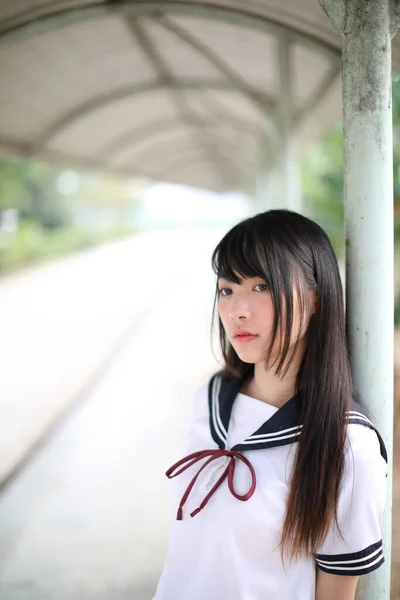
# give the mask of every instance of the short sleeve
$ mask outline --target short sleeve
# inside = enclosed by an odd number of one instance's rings
[[[336,522],[333,523],[327,536],[314,555],[319,568],[327,573],[339,575],[362,575],[372,572],[385,562],[382,545],[382,520],[386,500],[388,467],[386,460],[381,453],[381,445],[376,430],[359,424],[348,425],[348,444],[346,452],[345,468],[340,490],[337,513],[339,526],[343,539],[338,532]]]

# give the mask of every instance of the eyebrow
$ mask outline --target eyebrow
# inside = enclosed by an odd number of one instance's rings
[[[233,280],[222,277],[219,277],[218,279],[218,283],[222,281],[230,283],[235,283]],[[246,278],[239,276],[239,285],[246,279],[255,279],[258,277],[252,277]]]

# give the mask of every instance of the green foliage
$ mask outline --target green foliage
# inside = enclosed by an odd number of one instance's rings
[[[25,171],[26,167],[22,163],[3,161],[0,164],[0,210],[2,210],[10,207],[17,208],[22,211],[26,210],[27,204],[27,196],[25,188]]]
[[[0,161],[0,211],[9,208],[17,209],[19,224],[17,231],[0,238],[0,273],[10,272],[25,265],[58,256],[123,236],[131,234],[134,230],[132,223],[132,208],[136,201],[132,196],[132,186],[124,180],[93,173],[79,174],[32,161],[27,162],[11,161]]]
[[[8,246],[0,248],[0,274],[9,273],[23,266],[61,256],[116,239],[131,235],[136,230],[131,226],[114,226],[103,232],[92,232],[75,226],[58,230],[49,230],[31,221],[23,221],[17,234],[11,236]]]
[[[17,208],[21,219],[31,219],[45,228],[54,229],[64,227],[71,223],[71,215],[66,202],[56,191],[56,181],[59,171],[49,166],[32,162],[0,161],[0,210],[7,208]]]
[[[343,256],[344,252],[343,219],[343,135],[341,125],[336,125],[327,135],[313,145],[302,160],[301,169],[301,179],[303,192],[310,217],[316,220],[328,234],[338,256]]]

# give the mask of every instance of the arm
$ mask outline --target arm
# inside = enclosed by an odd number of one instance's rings
[[[341,600],[354,600],[359,576],[343,576],[326,573],[316,566],[316,591],[315,600]]]

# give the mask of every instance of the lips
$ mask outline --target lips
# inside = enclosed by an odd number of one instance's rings
[[[235,338],[240,337],[252,337],[257,335],[258,334],[254,334],[246,330],[237,330],[234,334],[234,336]]]
[[[249,334],[245,335],[237,335],[235,336],[235,340],[238,342],[248,342],[252,341],[258,337],[258,335],[256,334]]]

